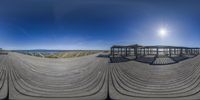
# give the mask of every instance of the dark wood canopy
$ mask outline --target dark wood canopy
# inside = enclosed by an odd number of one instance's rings
[[[136,59],[138,55],[154,55],[159,56],[160,54],[160,53],[171,57],[173,55],[181,55],[179,56],[186,55],[198,55],[200,52],[200,48],[185,47],[177,46],[166,46],[162,45],[154,46],[144,46],[136,44],[132,45],[125,46],[121,45],[113,45],[111,48],[111,56],[114,57],[117,55],[120,56],[127,56],[132,55],[136,56]]]

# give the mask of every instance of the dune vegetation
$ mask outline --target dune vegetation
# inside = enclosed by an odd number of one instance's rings
[[[101,51],[72,51],[70,52],[62,52],[49,55],[46,56],[46,58],[69,58],[78,57],[85,56],[98,53]]]

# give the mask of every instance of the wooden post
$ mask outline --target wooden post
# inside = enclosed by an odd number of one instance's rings
[[[191,49],[192,54],[191,52],[192,56],[193,54],[193,49]]]
[[[121,57],[122,55],[122,47],[121,49]]]
[[[181,48],[180,54],[182,57],[183,53],[183,48]]]
[[[113,57],[115,57],[115,48],[113,48]]]
[[[195,50],[195,56],[197,53],[197,49],[193,49]]]
[[[198,47],[198,54],[199,56],[199,51],[200,49]]]
[[[115,48],[117,49],[117,55],[119,55],[119,48]]]
[[[152,50],[153,49],[149,48],[149,54],[152,55]]]
[[[175,48],[175,55],[177,55],[177,48]]]
[[[138,53],[137,49],[139,48],[135,47],[134,48],[134,56],[135,54],[137,60],[138,57]]]
[[[110,55],[113,56],[112,51],[112,46],[110,50]]]
[[[127,48],[125,48],[126,49],[125,52],[126,57],[127,55]]]
[[[159,48],[157,46],[156,51],[156,55],[158,58],[159,54]]]
[[[111,48],[111,54],[113,58],[113,48]]]

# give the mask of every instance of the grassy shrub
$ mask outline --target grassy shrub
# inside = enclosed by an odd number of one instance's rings
[[[56,53],[51,55],[45,56],[48,58],[69,58],[78,57],[85,56],[97,53],[100,51],[71,51],[73,52],[68,52]]]

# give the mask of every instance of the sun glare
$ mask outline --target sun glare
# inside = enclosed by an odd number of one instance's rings
[[[167,33],[167,30],[165,28],[161,28],[158,33],[160,37],[163,37],[161,38],[166,37]]]

